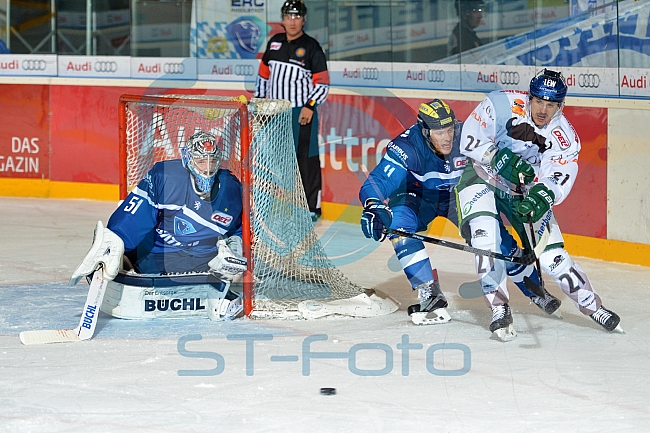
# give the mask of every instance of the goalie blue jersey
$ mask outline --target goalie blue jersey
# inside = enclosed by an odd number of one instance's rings
[[[453,188],[457,183],[466,164],[466,157],[460,154],[459,146],[461,123],[455,126],[454,140],[451,153],[443,158],[435,154],[428,144],[419,125],[415,124],[388,143],[386,153],[361,187],[359,195],[362,206],[368,198],[375,198],[384,202],[388,199],[393,204],[403,203],[404,201],[423,200],[429,203],[435,208],[446,205],[453,199]]]
[[[241,185],[234,175],[226,170],[219,170],[216,175],[215,186],[218,190],[210,201],[202,199],[195,191],[192,178],[180,159],[175,159],[157,163],[112,214],[106,226],[118,235],[124,242],[126,253],[137,249],[139,257],[146,253],[158,254],[183,252],[192,257],[214,257],[217,253],[216,244],[219,238],[235,235],[241,235],[242,191]]]

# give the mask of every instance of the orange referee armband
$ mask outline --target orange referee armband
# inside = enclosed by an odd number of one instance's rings
[[[313,100],[309,100],[304,106],[305,107],[313,111],[314,111],[316,105],[316,101],[312,99]]]

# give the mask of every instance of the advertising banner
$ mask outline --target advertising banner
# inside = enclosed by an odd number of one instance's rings
[[[188,80],[196,80],[197,76],[197,59],[193,58],[164,57],[140,58],[130,57],[131,71],[131,78],[153,79]]]
[[[530,80],[544,68],[540,67],[513,65],[492,65],[483,64],[479,65],[462,65],[460,88],[466,91],[482,91],[486,92],[503,89],[514,90],[527,90]],[[574,67],[550,67],[561,72],[565,77],[569,95],[592,95],[596,96],[615,95],[619,94],[618,77],[618,68]],[[629,87],[636,86],[643,86],[642,70],[632,70],[630,77],[626,79],[626,83]],[[631,93],[642,95],[642,89],[635,88]]]
[[[190,50],[191,56],[201,59],[255,59],[264,51],[266,38],[271,27],[267,23],[266,11],[268,0],[230,0],[217,2],[208,0],[195,1],[191,23]],[[281,4],[276,8],[279,13]]]
[[[452,90],[459,89],[461,80],[460,65],[430,64],[432,63],[393,63],[392,68],[392,74],[394,87],[420,89],[445,89]]]
[[[480,64],[482,65],[464,64],[461,67],[461,84],[460,89],[468,91],[482,91],[487,92],[504,89],[509,90],[527,90],[529,85],[530,80],[535,74],[535,68],[530,66],[496,65]]]
[[[391,139],[416,122],[418,106],[424,100],[415,98],[377,97],[331,95],[321,109],[321,133],[320,142],[321,162],[324,177],[322,199],[327,202],[359,206],[358,193],[361,185],[382,157]],[[606,238],[607,216],[607,110],[602,108],[564,107],[564,113],[573,125],[581,139],[582,149],[580,156],[580,173],[571,193],[564,203],[554,210],[564,232],[599,238]],[[461,121],[467,118],[479,102],[446,100],[455,111],[457,118]]]
[[[198,59],[198,79],[208,81],[246,82],[255,82],[259,68],[260,61],[256,59]]]
[[[0,94],[0,105],[11,109],[3,109],[3,120],[0,124],[0,178],[21,178],[44,179],[49,178],[49,161],[50,149],[49,135],[50,131],[49,114],[49,86],[43,85],[11,85],[2,87]]]
[[[74,56],[60,55],[58,58],[58,75],[62,77],[106,78],[131,78],[131,58],[127,56]]]
[[[13,54],[3,54],[0,58],[0,76],[57,76],[57,56],[44,54],[31,55]]]
[[[650,88],[648,87],[650,70],[646,69],[632,68],[620,68],[619,72],[620,74],[620,80],[619,87],[621,96],[628,96],[650,98]]]
[[[617,95],[619,91],[618,86],[618,68],[578,67],[564,67],[559,69],[565,77],[568,88],[568,94],[585,95]]]
[[[386,62],[371,62],[373,63],[364,62],[329,61],[328,68],[331,85],[344,86],[367,87],[393,87],[392,72],[392,63]]]

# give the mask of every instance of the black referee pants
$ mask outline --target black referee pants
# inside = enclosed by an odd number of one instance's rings
[[[293,116],[292,122],[296,149],[297,161],[308,205],[310,211],[320,216],[321,212],[321,196],[322,182],[318,142],[318,130],[319,128],[317,110],[315,110],[311,122],[306,125],[300,125],[299,121],[299,117],[302,107],[295,107],[292,112]]]

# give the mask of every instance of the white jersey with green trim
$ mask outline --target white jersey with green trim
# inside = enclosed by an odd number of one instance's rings
[[[521,156],[534,168],[536,175],[535,183],[542,183],[554,193],[556,205],[562,202],[568,195],[575,181],[578,171],[578,157],[581,146],[579,137],[572,125],[560,111],[545,125],[540,128],[535,125],[530,114],[529,96],[527,92],[506,90],[493,91],[477,106],[464,123],[462,128],[460,146],[461,153],[473,159],[478,171],[485,171],[490,178],[511,190],[515,187],[499,176],[490,166],[491,158],[499,149],[510,148],[513,153]]]

